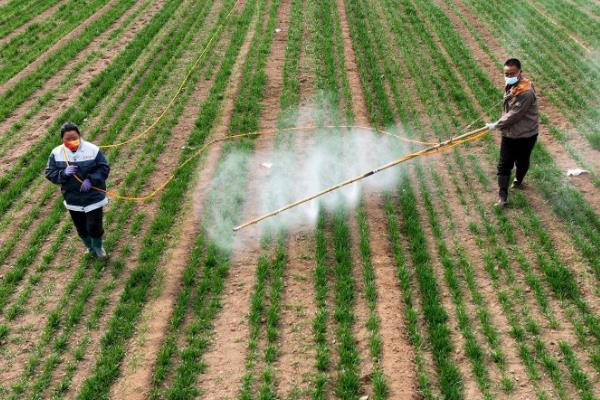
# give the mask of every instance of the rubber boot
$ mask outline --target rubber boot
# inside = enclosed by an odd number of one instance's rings
[[[92,238],[88,236],[84,237],[81,238],[81,239],[87,249],[87,254],[90,255],[95,255],[95,252],[92,246]]]
[[[91,238],[92,244],[93,249],[97,257],[100,258],[104,259],[108,257],[108,256],[102,244],[102,239],[101,237],[99,238]]]
[[[499,198],[498,200],[495,204],[496,207],[504,208],[507,204],[508,194],[508,190],[510,178],[510,176],[500,175],[498,176]]]

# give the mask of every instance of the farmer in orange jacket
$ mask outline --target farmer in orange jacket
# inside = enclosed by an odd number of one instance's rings
[[[523,180],[528,170],[530,162],[530,156],[538,136],[539,114],[535,90],[531,81],[523,77],[521,69],[521,64],[518,59],[512,58],[504,62],[505,88],[503,111],[501,118],[497,122],[485,124],[491,130],[500,129],[502,137],[500,151],[500,157],[497,168],[499,192],[499,198],[495,205],[499,207],[506,207],[508,197],[508,188],[512,169],[516,164],[516,174],[511,188],[518,189],[523,189]]]

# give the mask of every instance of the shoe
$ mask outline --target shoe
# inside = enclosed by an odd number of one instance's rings
[[[500,198],[499,198],[495,204],[494,202],[494,206],[497,208],[506,208],[508,203],[506,199]]]
[[[81,238],[82,242],[83,242],[87,250],[86,254],[89,255],[95,255],[95,252],[92,246],[92,238],[88,236],[89,237],[85,237]]]
[[[495,203],[495,207],[502,208],[506,207],[507,203],[508,196],[509,176],[503,175],[499,175],[498,178],[499,196],[499,200]]]
[[[516,179],[513,180],[511,187],[512,189],[516,189],[523,190],[525,187],[525,185],[521,182]]]
[[[105,259],[108,257],[107,253],[103,247],[102,242],[102,238],[91,238],[93,250],[98,258]]]

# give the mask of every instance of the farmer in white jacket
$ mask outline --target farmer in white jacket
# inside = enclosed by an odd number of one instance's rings
[[[45,172],[45,177],[53,183],[61,186],[65,206],[69,211],[79,236],[88,250],[88,254],[95,255],[100,258],[108,257],[102,243],[103,229],[103,208],[108,202],[106,195],[102,190],[106,190],[106,180],[109,174],[110,168],[107,161],[98,146],[83,140],[78,127],[71,123],[66,123],[61,126],[61,134],[62,144],[53,149],[49,157]]]

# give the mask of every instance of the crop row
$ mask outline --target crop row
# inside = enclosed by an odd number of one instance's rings
[[[569,142],[570,136],[564,129],[561,129],[551,121],[545,113],[541,112],[540,117],[541,123],[547,126],[548,130],[552,135],[564,148],[571,157],[581,166],[591,171],[591,178],[595,186],[600,187],[600,180],[594,170],[589,163],[575,147]],[[455,4],[450,0],[445,0],[446,4],[453,13],[457,15],[464,27],[466,27],[470,34],[485,53],[493,62],[497,68],[499,75],[502,71],[503,60],[499,60],[493,52],[489,48],[480,34],[466,19],[460,12]],[[556,98],[551,90],[544,92],[544,95]],[[588,138],[592,138],[594,134],[591,132],[592,137],[588,135]],[[440,14],[443,18],[443,13]]]

